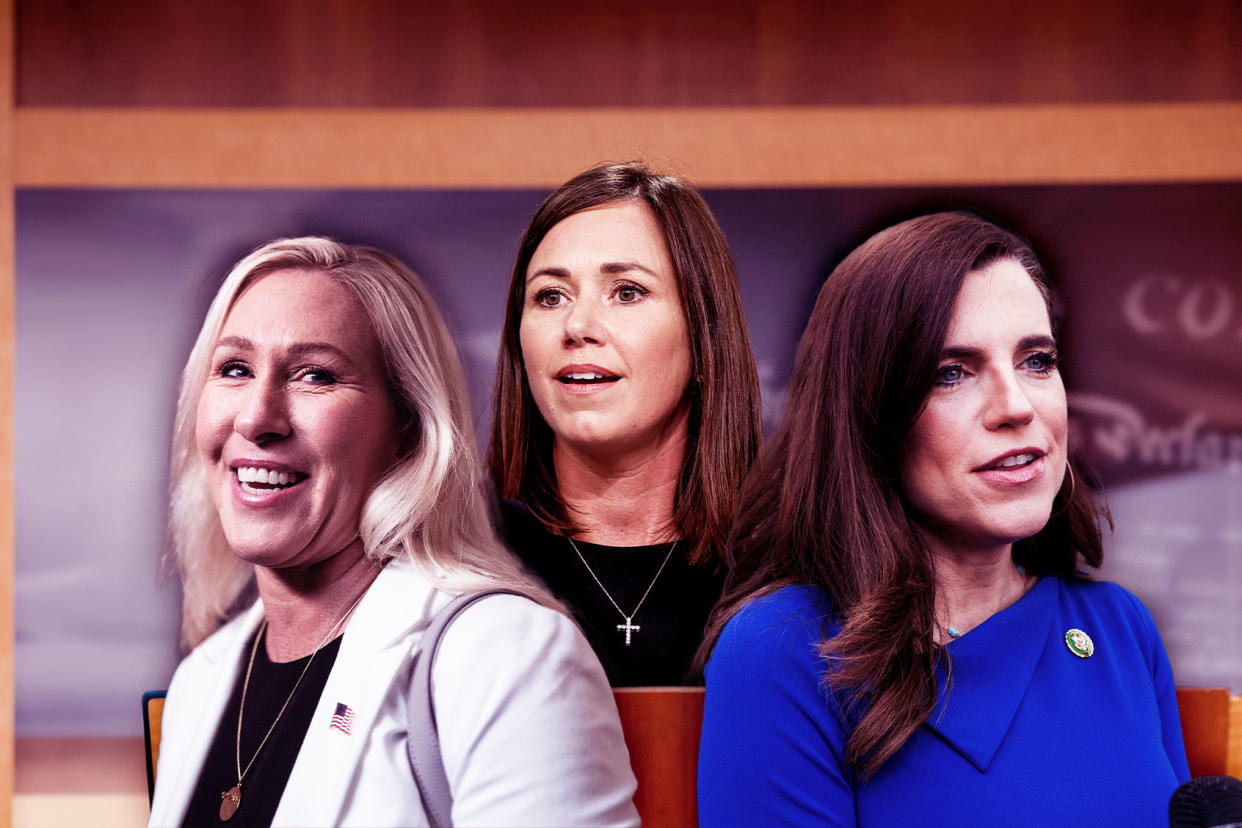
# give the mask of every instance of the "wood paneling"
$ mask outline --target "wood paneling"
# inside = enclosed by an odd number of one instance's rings
[[[130,828],[144,824],[149,814],[145,766],[145,747],[142,739],[111,738],[107,739],[82,738],[78,739],[18,739],[16,746],[16,788],[11,815],[15,828],[45,828],[49,826],[90,826],[94,828]],[[6,808],[4,816],[6,826],[11,812]]]
[[[1242,180],[1242,103],[1126,106],[789,109],[567,110],[444,110],[418,112],[379,110],[134,110],[18,109],[17,122],[17,186],[182,187],[552,187],[599,160],[643,157],[712,187],[1071,183]]]
[[[1154,106],[941,108],[588,110],[439,110],[419,113],[384,110],[154,110],[18,109],[16,123],[16,186],[395,187],[499,187],[552,186],[601,159],[646,158],[706,186],[804,186],[982,184],[1044,184],[1054,182],[1242,180],[1242,103]]]
[[[14,572],[15,552],[13,435],[14,431],[15,317],[15,227],[13,178],[14,138],[13,115],[14,85],[13,0],[0,0],[0,113],[0,828],[8,828],[13,815],[7,805],[12,801],[14,765],[13,756],[14,717]]]
[[[12,816],[14,828],[42,828],[70,826],[90,826],[94,828],[133,828],[144,825],[150,813],[146,793],[116,794],[55,794],[18,794],[13,801]]]
[[[866,3],[811,3],[804,0],[641,0],[620,4],[556,0],[534,3],[476,0],[436,3],[395,0],[137,0],[107,3],[73,0],[18,0],[18,103],[30,106],[198,106],[227,107],[728,106],[1075,103],[1241,100],[1242,92],[1242,5],[1234,0],[1124,0],[1020,2],[1016,0],[872,0]]]
[[[15,790],[21,794],[72,793],[110,794],[123,793],[140,793],[146,796],[146,750],[143,738],[23,738],[17,740],[15,749],[16,761]]]

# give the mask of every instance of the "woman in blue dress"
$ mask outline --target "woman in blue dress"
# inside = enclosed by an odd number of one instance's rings
[[[1116,585],[1090,580],[1081,569],[1102,562],[1099,518],[1108,517],[1068,460],[1066,395],[1060,377],[1052,287],[1026,242],[971,214],[941,213],[900,223],[867,240],[832,272],[820,294],[800,346],[784,418],[745,485],[730,547],[732,572],[705,641],[707,696],[700,757],[699,804],[701,825],[1164,825],[1170,793],[1188,776],[1170,665],[1151,617],[1135,597]]]

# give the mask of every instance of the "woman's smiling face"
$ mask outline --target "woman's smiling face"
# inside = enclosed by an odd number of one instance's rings
[[[526,375],[533,398],[559,444],[590,454],[622,454],[655,444],[686,427],[686,392],[692,371],[688,329],[676,274],[659,225],[647,204],[625,200],[576,213],[555,225],[538,246],[527,269],[524,302],[519,332]]]
[[[1035,534],[1046,524],[1066,470],[1067,406],[1045,298],[1031,276],[1014,259],[1002,259],[967,275],[957,296],[935,383],[907,440],[902,473],[905,492],[933,546],[987,548],[1004,546]]]
[[[327,560],[351,544],[357,536],[362,504],[378,479],[397,459],[399,443],[394,412],[379,347],[360,303],[345,287],[319,271],[285,270],[267,274],[245,288],[234,302],[218,338],[197,410],[196,439],[212,498],[231,549],[250,563],[271,568],[301,567]]]

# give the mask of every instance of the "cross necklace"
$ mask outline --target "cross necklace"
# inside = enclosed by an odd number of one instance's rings
[[[624,619],[625,623],[616,626],[617,631],[625,633],[625,646],[630,647],[632,638],[632,633],[641,630],[641,626],[632,624],[633,619],[645,601],[669,561],[678,541],[674,541],[670,546],[665,558],[654,577],[632,612],[627,615],[620,607],[605,587],[571,538],[566,536],[571,547],[609,601]]]

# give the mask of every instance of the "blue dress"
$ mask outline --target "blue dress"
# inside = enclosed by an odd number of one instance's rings
[[[831,601],[820,590],[807,586],[791,586],[747,603],[724,628],[706,670],[707,691],[699,765],[700,826],[1019,826],[1167,826],[1167,801],[1176,787],[1189,778],[1170,665],[1151,616],[1132,594],[1113,584],[1045,576],[1018,601],[949,645],[953,675],[951,691],[941,671],[937,704],[928,719],[870,780],[860,778],[843,759],[849,728],[840,697],[823,687],[824,663],[815,646],[836,629]],[[1079,658],[1066,646],[1065,635],[1072,627],[1087,632],[1095,646],[1091,657]]]

